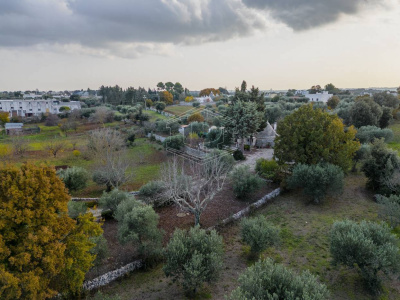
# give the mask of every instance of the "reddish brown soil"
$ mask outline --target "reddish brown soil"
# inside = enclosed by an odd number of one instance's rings
[[[273,187],[268,183],[255,193],[243,200],[239,200],[235,197],[230,183],[227,183],[222,191],[216,195],[214,199],[209,203],[206,209],[202,214],[200,219],[201,227],[206,228],[217,225],[218,223],[248,206],[249,204],[258,200],[273,190]],[[165,241],[169,241],[168,240],[176,228],[189,228],[194,226],[194,216],[188,213],[183,217],[179,217],[176,215],[183,212],[176,206],[170,206],[156,210],[160,217],[159,226],[161,228],[165,231]]]
[[[100,275],[112,270],[116,269],[133,261],[137,255],[135,247],[132,244],[122,245],[118,242],[117,232],[118,222],[115,220],[106,220],[102,227],[104,231],[103,235],[106,238],[109,252],[109,257],[102,262],[101,265],[93,267],[86,275],[86,279],[92,279]]]
[[[224,188],[209,204],[201,216],[201,227],[206,228],[219,224],[219,222],[243,209],[251,203],[258,200],[268,193],[272,191],[275,187],[270,184],[266,184],[258,191],[244,200],[239,200],[234,196],[230,182],[226,183]],[[86,279],[92,279],[104,273],[118,268],[138,258],[137,253],[134,246],[130,245],[123,246],[119,244],[117,236],[117,221],[113,220],[106,220],[103,224],[104,236],[107,240],[110,253],[109,258],[103,261],[101,266],[95,267],[87,274]],[[165,231],[164,240],[164,244],[166,244],[176,228],[188,229],[194,225],[194,217],[191,213],[183,217],[179,217],[176,215],[183,212],[178,207],[174,205],[155,210],[160,215],[159,228]]]

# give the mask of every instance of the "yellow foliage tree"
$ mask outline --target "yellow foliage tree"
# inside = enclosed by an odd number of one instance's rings
[[[5,112],[0,112],[0,124],[4,124],[9,122],[9,113]]]
[[[220,95],[221,91],[220,93],[219,89],[211,88],[208,88],[201,90],[199,94],[200,98],[202,96],[208,96],[212,93],[211,92],[215,95]]]
[[[188,123],[195,122],[204,122],[204,117],[199,113],[195,113],[190,116],[189,116],[187,120],[188,120]]]
[[[89,251],[94,245],[88,238],[95,236],[99,236],[102,232],[100,225],[94,222],[92,214],[83,215],[76,221],[69,217],[67,211],[67,204],[70,198],[61,180],[57,177],[54,169],[49,167],[40,167],[29,164],[25,164],[20,167],[12,166],[0,167],[0,299],[44,299],[52,297],[59,293],[67,292],[74,293],[78,292],[82,285],[85,274],[90,268],[95,257]]]
[[[192,102],[194,98],[193,96],[188,96],[185,98],[185,102]]]
[[[164,92],[160,92],[160,100],[165,102],[168,105],[173,104],[173,96],[170,92],[166,91],[162,91]]]

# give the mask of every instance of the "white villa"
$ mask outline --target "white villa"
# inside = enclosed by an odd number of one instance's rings
[[[329,93],[328,91],[324,91],[321,93],[312,94],[306,93],[304,96],[308,98],[310,102],[320,102],[327,103],[327,101],[334,95]]]
[[[60,112],[60,107],[69,107],[71,111],[75,109],[81,109],[81,105],[79,101],[61,102],[55,99],[39,100],[30,100],[15,99],[11,100],[0,100],[0,111],[8,112],[11,117],[23,117],[40,116],[41,114],[50,113],[56,114]]]

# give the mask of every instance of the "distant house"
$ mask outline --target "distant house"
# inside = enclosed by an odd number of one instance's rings
[[[59,100],[53,99],[28,100],[16,99],[11,100],[0,100],[0,111],[8,112],[11,117],[26,117],[39,116],[43,114],[50,113],[57,114],[61,111],[58,110],[63,106],[69,107],[71,111],[75,109],[81,109],[81,105],[79,101],[60,102]]]
[[[308,93],[303,96],[307,98],[308,98],[310,102],[318,102],[327,103],[327,101],[334,95],[329,93],[328,91],[323,91],[322,93],[310,94]]]
[[[23,123],[6,123],[5,126],[5,131],[7,135],[17,135],[23,131]]]
[[[269,146],[272,147],[274,146],[274,142],[277,135],[276,131],[273,128],[269,122],[267,122],[267,124],[266,128],[262,131],[258,133],[257,132],[255,146],[260,148],[264,148]]]

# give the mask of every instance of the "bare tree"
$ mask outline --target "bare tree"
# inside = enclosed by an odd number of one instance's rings
[[[130,165],[127,153],[124,139],[118,131],[107,128],[91,131],[89,136],[88,149],[88,154],[96,163],[93,178],[96,183],[107,185],[107,190],[110,191],[112,187],[118,187],[130,179],[127,172]]]
[[[166,185],[166,197],[170,199],[180,207],[184,211],[192,213],[195,218],[195,225],[200,225],[200,217],[210,201],[212,201],[216,194],[221,191],[228,175],[233,165],[233,158],[221,151],[215,150],[208,155],[204,161],[198,162],[187,160],[180,161],[176,156],[165,164],[162,170],[163,181]]]
[[[50,153],[55,157],[57,157],[57,154],[64,151],[66,147],[66,143],[63,141],[56,138],[55,138],[51,140],[44,146],[44,149]]]
[[[104,125],[104,123],[112,122],[114,117],[114,112],[110,109],[106,107],[98,107],[95,112],[92,116],[92,121],[96,123],[100,123]]]
[[[13,154],[17,156],[23,157],[26,153],[26,152],[30,150],[29,140],[23,138],[23,137],[16,135],[12,137],[11,142]]]

